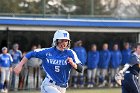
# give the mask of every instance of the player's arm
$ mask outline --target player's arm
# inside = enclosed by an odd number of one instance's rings
[[[73,68],[77,71],[81,73],[83,68],[81,64],[80,63],[76,63],[72,61],[74,60],[72,58],[68,58],[67,60],[69,64],[70,63]]]
[[[83,68],[80,61],[77,56],[75,52],[73,51],[72,50],[73,57],[72,58],[68,58],[68,63],[70,63],[73,68],[77,71],[81,73],[82,73],[83,69]]]
[[[118,72],[123,74],[125,71],[126,73],[126,71],[130,66],[130,64],[125,64],[122,70],[121,70]]]
[[[11,55],[9,53],[10,65],[10,69],[11,73],[13,70],[12,65],[13,59]]]
[[[20,63],[14,68],[14,72],[17,74],[19,74],[21,71],[24,64],[28,62],[29,59],[33,57],[40,58],[42,57],[42,51],[44,50],[41,49],[39,50],[37,50],[29,52],[25,55],[21,61],[22,62],[18,62]]]
[[[23,65],[29,60],[25,57],[23,57],[20,63],[14,68],[14,72],[17,74],[19,74],[21,72]]]

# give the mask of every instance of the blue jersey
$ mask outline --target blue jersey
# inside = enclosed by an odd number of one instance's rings
[[[22,57],[22,52],[19,50],[13,51],[15,50],[10,50],[9,52],[11,55],[13,59],[13,63],[15,64],[19,63]]]
[[[100,58],[99,62],[98,67],[103,69],[107,69],[109,65],[111,55],[109,50],[104,50],[100,51]]]
[[[67,62],[67,58],[69,57],[73,59],[74,62],[78,64],[79,63],[81,63],[77,56],[75,52],[69,49],[67,50],[61,51],[59,50],[55,47],[50,47],[52,48],[37,49],[26,54],[25,56],[27,59],[31,59],[29,58],[34,57],[42,59],[42,65],[46,73],[46,77],[49,77],[54,81],[59,84],[67,84],[69,77],[70,71],[72,66]]]
[[[86,63],[87,55],[85,48],[81,46],[80,47],[78,46],[76,47],[73,48],[73,49],[76,53],[79,59],[82,63],[84,65]]]
[[[126,49],[122,50],[122,61],[121,65],[126,65],[124,64],[129,63],[129,59],[131,54],[131,49]]]
[[[120,65],[122,60],[122,56],[120,51],[118,50],[114,50],[116,51],[111,51],[111,57],[110,64],[111,68],[118,68]]]
[[[6,53],[8,54],[0,54],[0,67],[10,67],[13,61],[13,60],[10,54]]]
[[[97,67],[99,60],[99,52],[97,51],[90,51],[89,50],[88,55],[87,59],[88,57],[87,61],[87,65],[88,69],[92,69],[97,68]]]

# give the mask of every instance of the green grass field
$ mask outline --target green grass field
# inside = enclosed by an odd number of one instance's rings
[[[121,89],[119,88],[112,88],[104,89],[100,88],[102,89],[76,89],[78,90],[74,89],[68,89],[66,93],[121,93]]]
[[[105,88],[102,88],[98,89],[67,89],[67,92],[65,93],[121,93],[121,89],[119,88],[109,88],[103,89]],[[11,93],[40,93],[40,91],[34,91],[28,90],[30,91],[22,91],[12,92],[8,92]]]

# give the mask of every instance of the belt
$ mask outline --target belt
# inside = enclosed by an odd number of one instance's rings
[[[130,74],[134,75],[134,77],[138,79],[139,77],[135,74],[134,74],[129,71],[124,72],[127,73],[132,73]]]
[[[125,73],[130,73],[130,71],[126,71]]]
[[[58,83],[52,80],[47,77],[49,79],[49,83],[51,83],[58,86],[63,88],[67,88],[69,86],[66,84]]]

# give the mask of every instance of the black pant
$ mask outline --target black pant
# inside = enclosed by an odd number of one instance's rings
[[[138,77],[135,75],[130,73],[126,73],[124,77],[124,80],[122,82],[122,93],[140,93],[140,87],[138,81]]]

